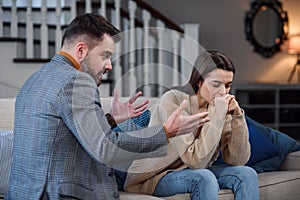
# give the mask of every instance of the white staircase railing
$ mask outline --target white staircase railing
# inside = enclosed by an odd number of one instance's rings
[[[145,96],[160,96],[166,89],[176,85],[185,83],[189,77],[191,71],[191,67],[199,51],[198,36],[199,38],[199,24],[183,24],[182,28],[174,26],[174,23],[161,15],[149,5],[140,0],[115,0],[111,1],[105,0],[58,0],[54,1],[44,0],[37,1],[29,0],[0,0],[0,38],[20,38],[25,39],[26,43],[24,50],[25,58],[17,58],[15,59],[47,61],[60,49],[62,33],[67,24],[78,14],[93,12],[97,12],[108,18],[116,27],[124,31],[124,41],[116,44],[114,59],[114,68],[113,73],[105,77],[114,81],[109,89],[110,95],[113,88],[118,88],[122,96],[127,96],[139,89],[143,90]]]

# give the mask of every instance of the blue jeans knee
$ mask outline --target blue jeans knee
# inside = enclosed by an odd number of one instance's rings
[[[210,170],[204,169],[186,169],[170,172],[161,179],[158,183],[155,190],[154,195],[162,197],[163,196],[171,196],[176,194],[191,193],[192,200],[209,199],[218,199],[219,186],[216,178],[214,174]]]

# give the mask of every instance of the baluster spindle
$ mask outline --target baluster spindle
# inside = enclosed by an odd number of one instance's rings
[[[179,50],[178,46],[179,40],[179,35],[176,31],[172,31],[171,36],[172,40],[172,44],[173,50],[172,49],[173,55],[173,73],[172,77],[173,79],[172,84],[174,85],[178,85],[180,84],[179,79],[179,69],[178,60]]]
[[[199,53],[200,47],[199,42],[198,44],[199,30],[200,25],[195,23],[185,23],[187,24],[183,24],[184,32],[183,45],[182,50],[183,50],[182,54],[184,59],[182,59],[181,70],[182,75],[181,78],[181,83],[186,82],[189,78],[192,71],[192,69],[191,65],[193,65]]]
[[[117,42],[116,45],[114,56],[117,59],[114,59],[114,69],[113,67],[114,73],[114,79],[115,83],[117,83],[119,81],[121,81],[122,71],[122,67],[120,63],[121,42]],[[115,27],[119,29],[120,29],[120,21],[121,23],[120,13],[121,5],[120,0],[115,0],[114,4],[115,8]],[[123,91],[122,87],[123,83],[121,83],[117,85],[115,84],[115,88],[118,89],[119,93],[120,97],[121,96],[123,95]]]
[[[106,0],[100,0],[101,2],[101,9],[100,7],[101,11],[100,10],[101,13],[100,14],[104,17],[106,17]],[[120,0],[118,0],[118,1],[120,5]],[[116,5],[116,2],[115,3]]]
[[[18,26],[17,22],[18,24],[17,9],[16,0],[10,0],[12,1],[11,14],[11,20],[10,35],[12,37],[18,37]]]
[[[47,2],[46,0],[42,0],[42,7],[41,9],[42,13],[41,30],[40,38],[41,42],[41,58],[48,58],[48,34],[47,17]]]
[[[70,14],[71,12],[71,17],[70,15],[71,19],[70,20],[74,19],[76,17],[77,13],[77,7],[76,2],[78,1],[73,1],[75,0],[69,2],[71,2],[70,6],[71,8]]]
[[[0,0],[0,37],[3,37],[3,9],[2,8],[3,4],[2,0]]]
[[[97,9],[98,14],[103,15],[101,16],[106,17],[106,4],[105,0],[100,0],[100,5]],[[103,79],[108,79],[108,73],[107,73],[103,75],[102,79],[105,80]]]
[[[164,83],[163,76],[164,78],[164,73],[163,66],[164,68],[163,54],[164,50],[163,45],[164,47],[163,43],[164,31],[165,26],[163,22],[161,20],[157,20],[158,34],[158,70],[157,74],[158,82],[158,95],[161,96],[163,92],[163,87]]]
[[[130,25],[130,32],[129,30],[130,36],[130,40],[129,47],[130,51],[129,60],[129,90],[130,92],[134,92],[135,91],[137,86],[137,82],[135,66],[135,56],[136,52],[135,51],[136,47],[135,42],[136,44],[135,37],[136,39],[135,30],[135,14],[137,6],[135,2],[131,1],[129,1],[129,7]]]
[[[147,10],[143,10],[142,12],[142,16],[144,25],[143,30],[144,28],[144,94],[145,96],[150,97],[151,95],[151,87],[150,83],[151,75],[150,77],[149,54],[149,24],[151,15],[150,14]]]
[[[92,11],[92,1],[90,0],[85,0],[85,13],[91,13]]]
[[[135,65],[139,66],[136,68],[137,74],[137,86],[139,87],[144,84],[143,68],[141,67],[143,63],[143,30],[144,29],[138,28],[136,30],[136,48],[137,50],[136,55],[137,59],[137,64]]]
[[[34,42],[33,40],[34,32],[32,18],[32,0],[27,0],[27,4],[26,21],[26,58],[33,58],[34,52]]]
[[[55,48],[57,52],[61,47],[61,39],[62,35],[61,26],[61,2],[60,0],[56,0],[56,24],[55,39],[56,43],[55,41]]]
[[[115,5],[115,19],[116,19],[115,23],[115,27],[119,29],[120,29],[121,19],[120,11],[121,9],[121,0],[115,0],[114,7]]]

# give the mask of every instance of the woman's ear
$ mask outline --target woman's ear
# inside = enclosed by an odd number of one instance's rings
[[[78,44],[77,42],[76,49],[76,55],[79,62],[81,63],[82,59],[83,61],[84,59],[85,58],[87,54],[89,49],[85,43],[83,42],[79,42]]]
[[[200,87],[201,89],[201,87],[203,83],[204,82],[199,81],[197,85],[199,89]]]

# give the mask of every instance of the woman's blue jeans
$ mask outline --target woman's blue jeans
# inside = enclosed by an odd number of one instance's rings
[[[235,200],[259,200],[258,177],[256,171],[249,167],[245,166],[232,166],[216,165],[206,169],[185,169],[167,173],[160,181],[159,181],[153,194],[155,196],[163,197],[164,196],[171,196],[176,194],[189,193],[191,194],[191,200],[215,200],[219,199],[218,194],[220,189],[230,189],[234,192]]]

